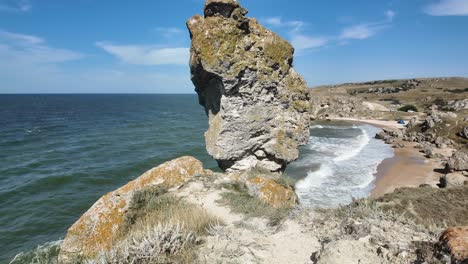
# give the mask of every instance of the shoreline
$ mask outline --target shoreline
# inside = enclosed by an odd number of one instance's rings
[[[427,158],[414,147],[415,143],[400,141],[395,142],[404,146],[400,148],[393,148],[394,152],[393,157],[384,160],[377,166],[377,171],[374,175],[375,178],[373,182],[374,186],[369,195],[370,198],[377,198],[394,191],[395,189],[403,187],[417,187],[423,184],[428,184],[435,187],[439,180],[441,174],[433,171],[439,167],[436,162]],[[382,129],[385,128],[395,128],[397,129],[404,128],[404,125],[399,124],[395,121],[389,121],[373,119],[341,118],[334,118],[331,120],[348,121],[372,125]]]

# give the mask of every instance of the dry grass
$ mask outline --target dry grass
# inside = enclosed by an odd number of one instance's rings
[[[222,224],[219,219],[209,214],[203,209],[168,193],[162,188],[149,188],[136,193],[133,198],[126,216],[124,230],[120,236],[120,241],[111,251],[102,253],[98,259],[84,262],[89,264],[98,263],[121,264],[133,263],[138,264],[161,263],[195,263],[196,259],[195,247],[202,242],[202,236],[207,235],[210,228]]]
[[[444,189],[428,188],[405,188],[397,189],[394,193],[388,194],[376,200],[382,209],[388,211],[413,219],[418,223],[427,226],[435,226],[443,228],[450,226],[468,225],[468,187],[459,187],[455,188]]]
[[[286,208],[276,209],[271,207],[267,204],[259,199],[255,197],[250,196],[246,187],[242,182],[235,182],[228,185],[224,185],[225,189],[226,188],[231,190],[223,193],[222,194],[222,198],[218,202],[222,204],[230,207],[233,212],[244,215],[247,217],[255,217],[264,218],[268,219],[268,224],[271,226],[276,226],[280,224],[289,214],[292,209],[290,208]]]

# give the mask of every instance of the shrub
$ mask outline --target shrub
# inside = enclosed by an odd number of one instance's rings
[[[120,235],[119,241],[110,251],[102,252],[97,259],[83,261],[87,264],[128,264],[132,263],[139,264],[162,263],[193,263],[196,258],[194,247],[201,242],[201,236],[208,234],[210,228],[223,223],[219,219],[211,215],[202,208],[187,202],[181,198],[168,193],[165,189],[156,187],[145,189],[135,193],[130,203],[125,219],[123,231]]]
[[[418,112],[418,110],[416,106],[412,105],[406,105],[398,109],[398,111],[406,112],[411,111]]]

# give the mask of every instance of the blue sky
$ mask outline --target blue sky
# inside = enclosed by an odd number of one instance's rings
[[[113,0],[0,0],[0,93],[193,93],[188,66],[189,35],[185,27],[185,21],[194,14],[201,14],[204,0],[161,1],[157,0],[123,1]],[[296,47],[295,67],[306,79],[310,86],[379,79],[442,76],[468,76],[468,0],[332,0],[324,1],[296,0],[292,1],[274,0],[244,0],[240,3],[249,10],[249,16],[257,18],[266,26],[291,42]]]

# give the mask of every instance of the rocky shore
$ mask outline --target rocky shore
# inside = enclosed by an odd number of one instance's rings
[[[209,118],[209,128],[205,135],[207,152],[217,160],[223,174],[204,169],[201,162],[189,155],[159,165],[118,189],[103,196],[69,228],[59,252],[57,263],[338,263],[468,263],[468,200],[467,171],[466,104],[455,98],[442,106],[434,105],[435,98],[426,101],[427,106],[414,103],[423,113],[397,111],[393,105],[401,94],[411,95],[429,84],[428,80],[385,81],[308,90],[304,80],[292,68],[294,50],[290,44],[262,26],[254,19],[246,17],[247,11],[236,0],[209,0],[205,2],[204,15],[191,17],[187,23],[192,42],[190,65],[192,79],[202,105]],[[374,198],[355,200],[351,204],[332,209],[306,208],[301,206],[294,191],[294,185],[282,173],[287,165],[299,157],[299,147],[308,141],[310,120],[348,117],[359,120],[382,119],[394,125],[397,118],[410,121],[404,126],[388,125],[376,136],[399,150],[410,149],[422,152],[443,175],[436,184],[380,191]],[[414,177],[405,170],[401,177]],[[368,100],[373,96],[385,101]],[[413,103],[407,95],[405,104]]]

